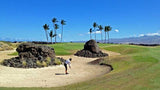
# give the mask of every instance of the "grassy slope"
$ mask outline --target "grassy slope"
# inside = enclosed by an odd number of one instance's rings
[[[9,89],[15,90],[19,89],[20,90],[29,90],[27,89],[34,90],[54,90],[52,89],[63,90],[65,89],[70,90],[75,90],[77,89],[86,90],[84,89],[91,90],[95,89],[94,90],[110,89],[132,90],[132,89],[136,90],[138,89],[142,90],[151,89],[160,89],[160,67],[159,63],[160,57],[159,55],[160,51],[160,47],[144,47],[140,46],[124,45],[111,45],[99,44],[100,47],[104,49],[112,51],[121,53],[121,55],[120,56],[109,58],[111,59],[106,62],[113,66],[114,70],[110,73],[94,79],[92,80],[74,84],[62,87],[52,88],[0,88],[0,89],[7,90],[11,90]],[[63,45],[54,45],[55,51],[57,50],[61,50],[63,51],[61,52],[58,52],[60,55],[64,55],[62,52],[67,52],[69,54],[70,54],[77,49],[79,50],[79,49],[83,48],[83,44],[71,43],[66,43]],[[65,51],[67,50],[70,50],[70,52]]]

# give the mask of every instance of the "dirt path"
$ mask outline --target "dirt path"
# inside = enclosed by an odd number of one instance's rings
[[[17,68],[7,67],[0,65],[0,87],[55,87],[62,86],[66,85],[83,81],[91,79],[99,76],[109,72],[109,67],[97,65],[91,65],[87,63],[96,59],[94,58],[89,58],[79,57],[71,55],[72,56],[62,56],[63,58],[67,58],[66,59],[71,57],[73,59],[72,64],[71,63],[72,69],[68,71],[71,74],[65,75],[64,72],[64,67],[63,65],[57,66],[52,66],[43,68],[31,69],[23,69]],[[8,53],[11,53],[15,51],[0,51],[0,58],[9,58],[12,56],[7,56]],[[109,52],[107,53],[111,56],[114,55],[113,52]],[[116,53],[115,55],[117,55]]]

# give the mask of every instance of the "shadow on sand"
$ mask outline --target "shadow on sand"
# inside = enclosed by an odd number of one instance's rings
[[[55,73],[55,75],[67,75],[64,73]]]

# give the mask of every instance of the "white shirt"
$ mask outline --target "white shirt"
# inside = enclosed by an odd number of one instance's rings
[[[70,60],[67,60],[64,62],[70,66]]]

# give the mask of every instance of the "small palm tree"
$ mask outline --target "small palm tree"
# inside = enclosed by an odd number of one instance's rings
[[[56,22],[58,22],[56,18],[53,18],[52,21],[55,25]]]
[[[63,25],[67,25],[66,24],[65,22],[67,21],[61,20],[62,29],[61,36],[61,41],[62,43],[63,33]]]
[[[90,33],[90,39],[92,39],[91,32],[92,34],[92,29],[91,27],[89,31]]]
[[[102,37],[102,32],[103,28],[102,25],[100,25],[98,26],[100,33],[101,31],[101,42],[103,40]]]
[[[53,18],[52,20],[53,24],[53,27],[56,35],[55,25],[58,21],[57,22],[57,18]],[[56,42],[56,38],[55,36],[55,40]]]
[[[95,33],[95,41],[96,39],[96,27],[99,26],[95,23],[97,22],[94,22],[93,25]]]
[[[59,30],[59,25],[57,24],[56,23],[54,27],[55,31],[55,42],[56,44],[56,39],[57,35],[56,32],[58,28]]]
[[[44,26],[43,24],[43,28],[44,28],[47,40],[48,43],[48,34],[47,30],[49,30],[49,25],[45,24]]]
[[[49,35],[51,39],[51,43],[53,44],[52,40],[53,36],[54,38],[53,31],[52,29],[49,34]]]
[[[104,28],[105,34],[105,44],[106,42],[106,31],[108,35],[108,44],[109,42],[109,30],[110,32],[112,28],[109,26],[105,26],[105,30]]]

